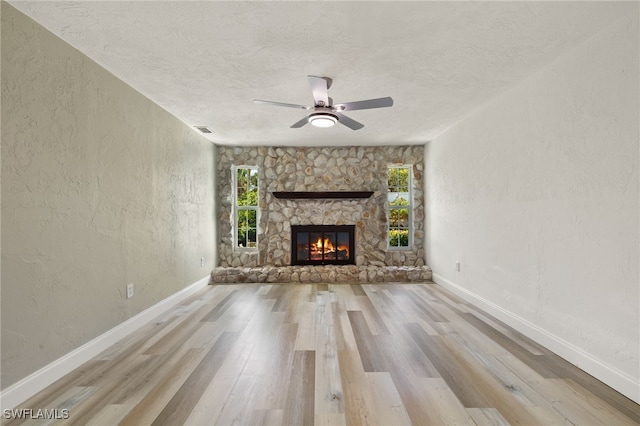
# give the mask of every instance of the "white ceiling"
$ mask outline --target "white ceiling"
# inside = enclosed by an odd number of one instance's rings
[[[9,1],[13,5],[190,126],[208,125],[215,133],[209,136],[214,143],[241,145],[365,145],[425,143],[492,98],[526,78],[625,13],[629,3],[601,2],[339,2],[98,1]],[[334,79],[329,94],[338,103],[389,96],[396,102],[392,108],[348,112],[349,116],[366,126],[357,132],[340,125],[324,130],[308,125],[296,130],[288,127],[306,115],[304,110],[253,104],[254,98],[307,105],[314,103],[306,77],[310,74]]]

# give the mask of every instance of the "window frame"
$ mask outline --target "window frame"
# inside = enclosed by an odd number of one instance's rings
[[[259,170],[259,166],[243,165],[234,165],[232,168],[232,196],[233,206],[231,227],[233,236],[233,250],[256,252],[258,249],[259,238],[258,233],[258,228],[260,215],[259,202],[259,182],[260,184]],[[246,169],[250,170],[249,175],[251,171],[255,171],[257,176],[256,189],[256,206],[240,206],[238,203],[238,170],[242,169]],[[238,225],[239,211],[256,211],[255,247],[243,247],[238,245]]]
[[[413,210],[414,206],[413,195],[413,166],[408,164],[392,164],[387,166],[387,198],[386,202],[387,224],[386,231],[387,249],[393,251],[408,251],[412,250],[413,244],[413,236],[414,232],[413,225]],[[389,171],[392,169],[408,169],[408,204],[405,206],[390,206],[388,195],[390,193],[389,180]],[[391,228],[391,210],[407,209],[408,215],[407,221],[408,239],[408,246],[395,246],[391,245],[390,231],[398,228]]]

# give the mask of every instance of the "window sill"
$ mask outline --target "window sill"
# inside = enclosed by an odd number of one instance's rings
[[[402,247],[392,247],[388,246],[387,249],[389,251],[412,251],[413,249],[413,247],[412,246]]]
[[[258,252],[258,248],[256,247],[234,247],[234,251],[251,252]]]

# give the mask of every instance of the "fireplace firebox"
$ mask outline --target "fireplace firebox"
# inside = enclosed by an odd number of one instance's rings
[[[292,251],[291,261],[292,265],[315,265],[338,264],[355,264],[355,225],[291,225]]]

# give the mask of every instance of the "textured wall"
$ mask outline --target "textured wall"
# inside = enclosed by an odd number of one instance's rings
[[[639,201],[639,139],[638,4],[628,4],[630,18],[618,21],[490,103],[429,144],[426,149],[427,259],[436,280],[447,280],[569,343],[592,359],[637,382],[639,378]],[[456,260],[462,261],[460,273],[453,270]]]
[[[213,145],[87,58],[2,1],[2,153],[2,307],[2,387],[6,387],[206,275],[213,269]],[[125,284],[134,282],[137,294],[131,299],[125,299]]]
[[[219,223],[219,248],[220,266],[256,266],[269,265],[278,266],[289,265],[291,248],[290,225],[353,224],[357,225],[356,240],[356,264],[360,266],[374,266],[395,265],[424,266],[423,237],[424,216],[423,195],[423,146],[387,146],[380,147],[310,148],[278,147],[219,147],[218,171],[220,200]],[[230,217],[232,212],[231,169],[233,165],[259,166],[259,187],[260,217],[258,233],[259,252],[255,253],[233,249]],[[414,232],[414,245],[410,250],[394,251],[387,250],[386,227],[387,167],[393,164],[413,164]],[[272,195],[272,191],[375,191],[371,198],[355,200],[278,200]]]

